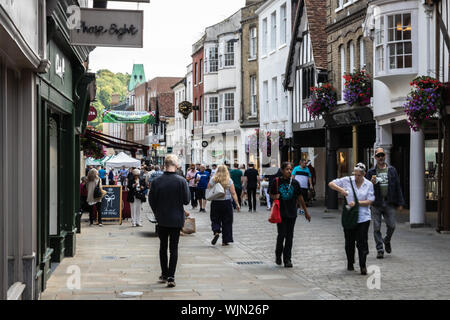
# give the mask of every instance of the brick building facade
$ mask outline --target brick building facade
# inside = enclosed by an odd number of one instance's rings
[[[258,17],[254,12],[266,1],[252,1],[246,0],[246,6],[242,10],[242,19],[241,23],[242,29],[242,39],[241,43],[242,47],[241,52],[242,52],[241,59],[242,72],[241,109],[240,120],[243,138],[246,142],[246,145],[249,145],[250,139],[256,140],[257,134],[257,130],[259,127],[259,97],[258,74]],[[259,150],[253,150],[253,153],[249,148],[246,152],[247,157],[246,162],[254,162],[259,168]]]
[[[193,107],[197,109],[193,111],[193,156],[193,162],[203,162],[203,154],[201,144],[203,136],[202,124],[203,124],[204,105],[203,98],[204,91],[203,80],[204,45],[206,34],[202,38],[193,45],[192,56],[192,67],[193,79],[192,83],[193,89],[193,96],[192,101]]]

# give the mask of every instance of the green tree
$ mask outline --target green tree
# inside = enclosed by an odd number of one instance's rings
[[[92,105],[96,108],[98,116],[94,121],[88,123],[89,125],[94,127],[96,130],[101,131],[103,130],[102,120],[102,116],[105,110],[111,109],[112,95],[114,94],[118,94],[121,102],[127,97],[127,91],[128,83],[130,79],[131,75],[127,73],[126,74],[120,73],[114,73],[106,69],[102,69],[97,71],[96,77],[97,91],[96,101]]]

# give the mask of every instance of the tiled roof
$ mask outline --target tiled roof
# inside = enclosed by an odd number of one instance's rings
[[[325,31],[326,23],[326,0],[305,0],[306,4],[306,9],[311,39],[313,50],[314,60],[317,67],[323,69],[327,69],[327,35]]]

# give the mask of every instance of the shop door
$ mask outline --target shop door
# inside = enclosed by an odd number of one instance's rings
[[[50,190],[49,201],[50,207],[49,230],[49,235],[58,235],[58,143],[57,124],[54,119],[50,118],[49,123],[49,150],[50,184]]]

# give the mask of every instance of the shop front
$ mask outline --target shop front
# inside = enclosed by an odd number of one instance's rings
[[[51,272],[51,264],[60,262],[65,257],[75,256],[76,248],[76,217],[79,210],[79,190],[78,186],[80,179],[80,134],[84,131],[90,103],[95,97],[95,74],[86,73],[84,63],[87,59],[89,51],[86,47],[71,47],[64,36],[64,27],[58,28],[53,15],[48,19],[48,34],[47,51],[51,66],[49,72],[39,76],[37,80],[37,166],[38,170],[37,181],[38,190],[37,195],[37,220],[38,230],[37,271],[38,292],[44,291]]]
[[[361,107],[351,107],[343,105],[325,117],[326,135],[326,151],[327,155],[326,166],[326,178],[325,180],[327,184],[334,179],[352,175],[353,169],[357,162],[363,162],[368,168],[374,166],[374,161],[373,157],[374,151],[374,145],[376,138],[375,122],[373,118],[372,108],[367,106]],[[328,209],[338,209],[338,194],[326,187],[325,191],[326,205]]]

